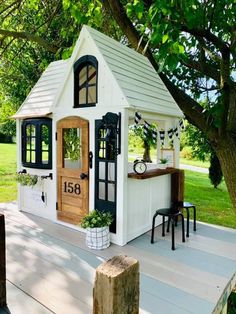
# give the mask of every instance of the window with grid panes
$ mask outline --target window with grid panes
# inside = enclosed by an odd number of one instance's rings
[[[52,124],[51,119],[47,118],[41,118],[39,119],[27,119],[22,122],[22,162],[23,166],[27,167],[43,169],[52,169]]]
[[[83,107],[95,106],[97,102],[97,80],[98,64],[97,59],[93,56],[87,55],[80,58],[74,65],[74,108]]]

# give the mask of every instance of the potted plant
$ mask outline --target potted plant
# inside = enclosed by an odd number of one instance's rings
[[[16,181],[22,185],[23,186],[30,186],[32,187],[37,184],[38,180],[38,176],[36,175],[31,175],[27,173],[22,172],[18,172],[20,173],[17,173],[16,177]]]
[[[109,227],[113,220],[112,214],[108,212],[94,210],[84,217],[81,223],[81,227],[86,229],[86,244],[89,248],[94,249],[104,249],[110,246],[110,238]]]
[[[161,158],[159,159],[159,163],[158,167],[161,169],[166,169],[168,161],[168,159],[166,158]]]

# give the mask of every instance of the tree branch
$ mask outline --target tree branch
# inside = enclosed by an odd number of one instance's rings
[[[0,29],[0,34],[4,36],[16,38],[14,39],[25,39],[25,40],[34,42],[45,48],[48,52],[56,53],[58,50],[60,48],[50,43],[42,38],[31,34],[26,32],[21,32],[11,31]]]
[[[220,83],[220,73],[215,69],[212,66],[208,65],[205,61],[203,64],[203,61],[199,62],[196,61],[189,58],[187,61],[187,62],[184,60],[180,60],[181,64],[185,65],[187,67],[195,70],[204,74],[204,75],[209,77],[216,81],[219,85]]]
[[[183,25],[179,27],[181,30],[190,34],[196,37],[200,36],[201,37],[206,39],[213,44],[222,52],[226,51],[230,51],[230,49],[226,42],[223,41],[213,34],[208,30],[195,28],[190,28],[185,25]]]
[[[22,0],[16,0],[16,1],[10,4],[3,9],[2,10],[1,12],[0,10],[0,15],[6,11],[13,6],[17,4],[20,5],[21,1]]]
[[[3,48],[1,49],[3,49],[1,53],[0,54],[0,60],[1,58],[5,52],[10,46],[11,44],[15,39],[14,37],[13,39],[11,39],[9,43]]]
[[[164,73],[159,73],[159,75],[169,91],[181,109],[187,117],[191,118],[191,121],[203,131],[208,134],[214,133],[216,136],[216,129],[209,124],[208,121],[203,112],[203,108],[199,104],[183,91],[173,84],[167,77]],[[103,0],[104,7],[112,14],[120,28],[127,37],[130,43],[135,50],[138,46],[139,41],[140,37],[139,34],[132,23],[128,18],[120,1],[118,0]],[[145,54],[157,72],[160,70],[149,48],[148,47]],[[138,51],[141,52],[144,50],[146,42],[143,40],[140,45]]]

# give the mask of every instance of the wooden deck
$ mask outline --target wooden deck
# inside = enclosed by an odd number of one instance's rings
[[[51,222],[26,213],[19,212],[13,202],[8,204],[0,204],[0,212],[5,213],[7,242],[7,289],[8,311],[0,308],[0,313],[25,314],[47,314],[51,313],[64,314],[92,313],[92,291],[95,272],[96,267],[103,261],[115,255],[124,254],[137,258],[140,262],[141,268],[141,275],[140,313],[165,314],[178,314],[193,313],[198,314],[221,313],[229,294],[236,283],[236,231],[200,223],[197,224],[197,232],[192,232],[192,224],[190,231],[190,237],[185,243],[181,243],[181,231],[180,225],[176,229],[176,251],[171,251],[170,237],[161,238],[160,226],[156,232],[156,244],[150,245],[150,233],[145,234],[123,247],[113,245],[104,251],[96,251],[90,250],[85,246],[84,234],[66,227]]]

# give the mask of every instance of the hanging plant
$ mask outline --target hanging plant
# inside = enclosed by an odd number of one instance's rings
[[[22,185],[23,186],[31,186],[31,187],[37,184],[38,180],[38,176],[36,175],[32,175],[25,173],[17,173],[16,177],[16,181]]]
[[[81,147],[80,142],[80,138],[77,133],[77,129],[71,128],[72,129],[68,129],[64,134],[64,142],[65,158],[67,158],[73,161],[78,161],[76,160],[80,159],[80,151]]]

